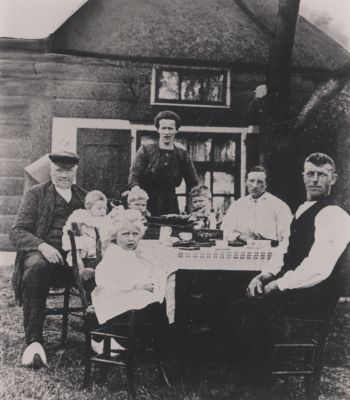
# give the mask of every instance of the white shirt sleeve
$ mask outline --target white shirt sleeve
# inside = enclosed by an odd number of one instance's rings
[[[292,214],[288,205],[281,201],[278,212],[276,216],[277,219],[276,224],[278,232],[278,237],[280,241],[279,246],[280,251],[284,254],[287,250],[289,241],[290,231],[290,226],[292,219]]]
[[[237,204],[237,200],[232,203],[227,211],[226,215],[224,216],[221,228],[223,230],[224,234],[224,238],[227,240],[233,240],[237,239],[237,238],[240,233],[237,229],[237,211],[238,213]]]
[[[277,275],[280,271],[284,263],[284,256],[285,252],[283,252],[281,247],[279,245],[278,247],[268,262],[262,266],[262,273],[270,273],[274,275]]]
[[[281,291],[288,289],[299,289],[311,287],[316,285],[329,277],[338,259],[350,241],[350,217],[344,210],[337,206],[327,206],[319,212],[315,219],[315,240],[309,254],[294,271],[289,271],[282,277],[276,280],[277,285]]]

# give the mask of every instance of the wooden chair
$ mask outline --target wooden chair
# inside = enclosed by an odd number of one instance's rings
[[[323,366],[323,355],[330,323],[333,312],[316,319],[296,318],[284,316],[282,321],[285,339],[277,341],[273,346],[274,354],[272,368],[272,376],[275,378],[282,378],[287,386],[288,386],[291,377],[303,378],[304,382],[304,391],[306,399],[317,400],[320,394],[320,383]]]
[[[117,318],[112,321],[96,327],[96,317],[93,309],[89,304],[83,284],[78,270],[75,237],[73,231],[68,231],[71,243],[74,275],[80,296],[83,309],[83,314],[85,338],[85,368],[83,382],[83,387],[87,387],[90,383],[91,377],[91,372],[93,364],[98,364],[102,366],[105,377],[109,366],[122,367],[126,369],[126,374],[129,391],[133,398],[136,398],[135,373],[135,365],[136,355],[138,351],[136,345],[137,311],[132,310],[122,315],[126,317],[119,322]],[[160,355],[159,343],[156,336],[154,352],[153,350],[159,375],[170,388],[170,385]],[[92,349],[92,338],[100,338],[104,340],[103,350],[103,354],[97,356]],[[123,343],[126,349],[120,350],[111,350],[111,341],[112,338]],[[149,327],[149,324],[143,324],[142,328]],[[119,358],[113,359],[112,357],[117,354]]]
[[[65,283],[64,288],[60,289],[51,289],[48,296],[48,300],[53,299],[61,298],[62,303],[63,303],[61,307],[53,306],[55,307],[47,307],[46,312],[46,316],[53,315],[62,315],[61,338],[61,344],[64,345],[67,343],[68,331],[68,323],[69,315],[77,315],[82,316],[83,308],[80,306],[71,306],[70,303],[71,297],[79,297],[79,294],[75,288],[71,284],[68,280]]]
[[[73,285],[69,275],[65,280],[63,288],[57,289],[51,289],[48,296],[48,300],[58,298],[62,298],[63,303],[61,307],[47,307],[46,311],[46,315],[62,315],[61,340],[61,344],[64,345],[67,343],[68,329],[68,323],[69,315],[75,315],[81,317],[83,317],[84,306],[70,306],[71,297],[79,298],[81,297],[78,288]],[[96,252],[97,252],[94,266],[95,268],[97,264],[101,259],[101,244],[98,229],[95,228],[96,240]],[[90,293],[87,293],[87,299],[90,305],[91,301]]]

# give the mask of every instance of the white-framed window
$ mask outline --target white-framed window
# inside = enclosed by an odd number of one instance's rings
[[[230,70],[223,68],[187,67],[155,65],[152,71],[151,104],[168,105],[172,105],[228,108],[230,105]]]

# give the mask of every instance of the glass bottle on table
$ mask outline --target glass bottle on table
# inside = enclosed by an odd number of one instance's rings
[[[216,212],[215,214],[214,208],[211,208],[209,216],[209,229],[216,229],[217,223],[216,216]]]

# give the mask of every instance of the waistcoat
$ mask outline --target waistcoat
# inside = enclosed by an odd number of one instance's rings
[[[54,209],[54,213],[52,223],[49,229],[46,240],[47,243],[60,250],[62,246],[62,230],[68,218],[73,211],[77,209],[81,208],[81,202],[74,194],[72,191],[72,197],[69,203],[60,195],[57,192],[55,196]]]
[[[290,270],[295,270],[309,254],[315,240],[315,220],[319,212],[324,208],[330,205],[337,205],[328,197],[319,201],[318,201],[299,216],[299,218],[294,218],[291,224],[291,232],[289,240],[289,244],[287,252],[284,257],[284,265],[281,271],[281,275]],[[340,286],[339,277],[340,274],[339,267],[341,265],[344,253],[338,260],[330,276],[325,280],[316,285],[314,289],[321,288],[324,294],[332,292],[338,292]]]

